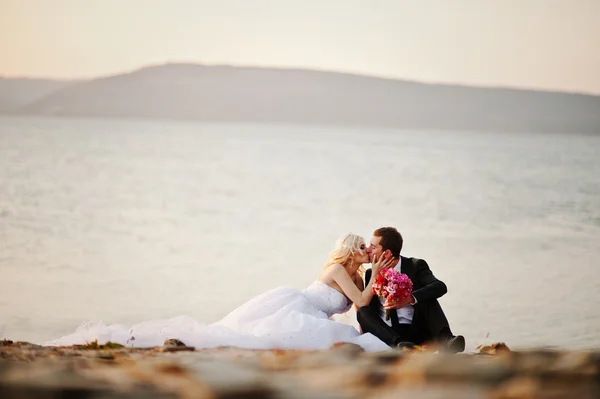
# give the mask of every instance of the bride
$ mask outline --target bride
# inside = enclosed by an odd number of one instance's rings
[[[221,346],[230,346],[253,349],[327,349],[337,342],[348,342],[357,344],[369,351],[387,350],[388,346],[372,334],[361,334],[352,326],[334,321],[332,315],[347,312],[354,303],[359,307],[367,305],[372,297],[372,282],[380,271],[390,265],[391,260],[373,260],[373,277],[364,289],[360,275],[362,264],[370,262],[364,238],[353,234],[348,234],[338,240],[322,272],[314,282],[302,291],[292,287],[281,287],[270,290],[251,299],[234,310],[219,321],[208,325],[200,323],[186,316],[142,322],[131,327],[120,325],[106,325],[100,321],[82,324],[74,333],[43,344],[49,346],[66,346],[96,341],[101,345],[109,341],[131,347],[144,347],[161,346],[166,339],[175,338],[190,346],[198,348],[211,348]]]

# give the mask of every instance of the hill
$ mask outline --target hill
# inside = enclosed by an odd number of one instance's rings
[[[167,64],[145,68],[129,73],[82,82],[61,89],[20,108],[18,112],[23,114],[46,115],[187,119],[210,121],[278,122],[328,125],[370,126],[427,129],[463,129],[507,131],[580,132],[600,133],[600,96],[497,88],[480,88],[451,85],[428,84],[340,73],[307,70],[214,66],[187,64]]]
[[[41,99],[46,96],[70,85],[75,82],[44,79],[16,78],[6,78],[0,77],[0,113],[5,113],[14,111],[26,105]]]

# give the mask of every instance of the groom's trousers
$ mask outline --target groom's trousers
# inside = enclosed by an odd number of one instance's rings
[[[426,342],[446,339],[452,334],[450,330],[448,321],[438,301],[434,300],[429,302],[417,303],[414,307],[413,319],[411,324],[399,324],[395,312],[392,312],[392,326],[390,327],[380,316],[378,307],[373,302],[369,305],[359,308],[357,314],[357,319],[363,332],[373,334],[390,346],[394,346],[400,342],[411,342],[417,344],[422,344]]]

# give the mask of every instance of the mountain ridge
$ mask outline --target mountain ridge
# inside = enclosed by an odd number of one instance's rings
[[[14,77],[6,77],[0,76],[0,113],[4,113],[13,111],[42,98],[72,84],[76,84],[76,81],[40,78]]]
[[[22,115],[157,118],[216,121],[257,122],[278,122],[306,124],[392,127],[404,128],[471,129],[514,131],[569,131],[600,133],[600,96],[586,94],[499,87],[480,87],[419,82],[345,73],[295,68],[276,68],[221,66],[181,63],[169,63],[146,67],[126,73],[101,77],[64,86],[13,111]]]

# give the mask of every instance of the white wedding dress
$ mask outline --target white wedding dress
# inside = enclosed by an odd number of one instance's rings
[[[108,342],[118,343],[129,347],[144,347],[161,346],[166,339],[175,338],[190,346],[197,348],[212,348],[222,346],[229,346],[253,349],[328,349],[336,342],[348,342],[357,344],[369,351],[378,351],[390,349],[387,345],[372,334],[361,334],[352,326],[334,321],[331,316],[349,311],[351,304],[343,294],[318,280],[302,291],[292,287],[281,287],[266,292],[255,297],[234,310],[218,322],[211,324],[202,324],[186,316],[142,322],[131,327],[120,325],[106,325],[101,322],[91,322],[81,325],[74,333],[43,344],[47,346],[67,346],[96,341],[100,344]]]

